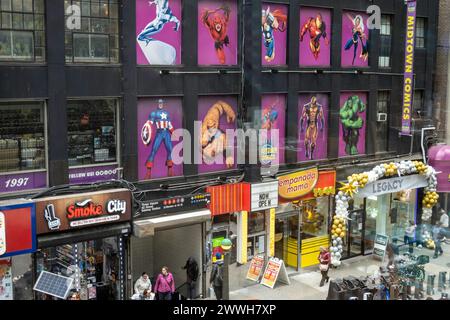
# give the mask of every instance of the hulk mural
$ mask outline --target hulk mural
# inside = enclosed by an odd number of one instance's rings
[[[339,114],[341,124],[340,133],[339,156],[352,156],[365,153],[365,131],[366,123],[365,125],[366,111],[366,102],[367,96],[364,94],[345,94],[341,96],[341,108]]]

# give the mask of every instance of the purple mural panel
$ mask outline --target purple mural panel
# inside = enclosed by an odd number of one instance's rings
[[[367,103],[367,93],[363,92],[347,92],[341,93],[340,100],[339,125],[339,157],[360,155],[361,154],[365,154],[366,150],[366,125]]]
[[[157,0],[153,1],[145,0],[136,0],[136,40],[137,62],[140,65],[170,65],[181,64],[181,44],[182,40],[181,21],[181,0]]]
[[[364,13],[358,12],[344,11],[342,18],[342,32],[341,55],[341,63],[343,67],[369,67],[369,61],[368,52],[369,48],[369,30],[366,25],[368,17],[368,15]]]
[[[13,192],[18,192],[23,191],[43,188],[47,187],[47,172],[31,172],[29,173],[16,173],[12,174],[0,175],[0,193]]]
[[[266,2],[262,2],[262,16],[261,25],[262,35],[261,56],[262,65],[266,66],[271,65],[286,65],[287,36],[288,20],[288,6],[284,5]]]
[[[281,164],[285,163],[285,129],[286,107],[286,95],[282,94],[272,94],[268,95],[262,95],[261,128],[267,130],[267,134],[263,131],[262,131],[260,143],[260,158],[262,166],[269,166],[275,164]],[[278,131],[278,141],[271,138],[272,131]]]
[[[198,65],[237,65],[238,42],[237,3],[235,0],[200,0],[198,4]]]
[[[225,170],[235,168],[237,159],[235,147],[237,141],[227,141],[226,136],[226,129],[236,129],[237,103],[237,98],[232,96],[209,96],[199,98],[198,115],[198,120],[201,121],[201,133],[199,138],[202,151],[202,164],[198,164],[198,173],[206,173]],[[231,146],[234,150],[234,156],[226,158],[225,154],[226,146]]]
[[[105,166],[98,166],[78,168],[69,169],[69,180],[70,184],[93,183],[102,181],[106,181],[116,179],[118,179],[118,169],[117,165],[107,165]]]
[[[137,130],[138,138],[138,174],[139,180],[145,180],[169,177],[170,176],[179,176],[183,175],[183,164],[173,160],[173,156],[182,156],[182,153],[172,152],[175,147],[182,142],[181,138],[176,141],[172,141],[172,136],[173,130],[182,129],[182,98],[152,98],[150,99],[139,99],[138,104],[138,126]]]
[[[332,25],[331,10],[321,8],[301,7],[300,12],[300,45],[299,64],[304,67],[313,66],[327,67],[330,66],[331,54],[331,45]]]
[[[300,94],[298,102],[298,122],[299,126],[298,135],[298,149],[297,158],[299,162],[304,161],[327,159],[327,149],[329,104],[329,94]]]

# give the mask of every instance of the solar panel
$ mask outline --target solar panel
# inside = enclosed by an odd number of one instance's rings
[[[33,289],[40,292],[63,299],[66,299],[69,292],[71,290],[73,279],[45,271],[42,271]]]

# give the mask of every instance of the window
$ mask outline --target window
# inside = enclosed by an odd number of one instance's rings
[[[265,253],[265,243],[266,239],[265,232],[265,214],[264,210],[259,212],[250,212],[248,218],[248,230],[247,251],[247,255],[250,260],[252,258],[256,255],[260,255]]]
[[[376,140],[376,152],[382,152],[387,150],[388,126],[388,119],[390,100],[390,91],[380,91],[378,94],[377,108],[377,112],[378,118],[377,116],[376,135],[377,139]]]
[[[44,0],[0,0],[0,60],[7,61],[21,61],[40,62],[45,61],[45,33]]]
[[[45,128],[43,107],[41,103],[0,103],[0,122],[2,125],[0,128],[0,173],[45,169],[46,165],[45,139],[44,128]]]
[[[425,38],[426,30],[425,32],[426,26],[425,19],[423,18],[417,18],[416,23],[416,42],[415,44],[416,48],[425,48]]]
[[[422,90],[416,90],[414,91],[413,106],[413,117],[418,117],[419,115],[417,112],[420,111],[421,115],[420,113],[421,116],[423,116],[422,112],[424,103],[423,92]]]
[[[80,1],[72,0],[65,0],[66,20],[72,15],[70,10],[67,10],[71,5],[76,5],[80,6],[81,14],[81,24],[80,29],[70,29],[66,26],[65,40],[66,48],[66,62],[71,63],[83,62],[104,63],[117,63],[119,60],[119,36],[118,5],[117,0],[84,0]]]
[[[68,101],[68,142],[69,166],[79,166],[104,163],[112,163],[117,161],[117,142],[116,138],[117,126],[117,100],[112,99],[110,100],[90,100]]]
[[[391,46],[392,40],[391,27],[391,23],[392,19],[390,15],[382,15],[381,24],[380,43],[379,67],[385,68],[389,68],[391,65]]]

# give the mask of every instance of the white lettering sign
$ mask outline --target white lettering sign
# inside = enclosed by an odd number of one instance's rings
[[[251,189],[251,210],[256,211],[265,210],[271,208],[276,208],[278,205],[278,181],[272,181],[264,183],[256,184],[252,184]]]

